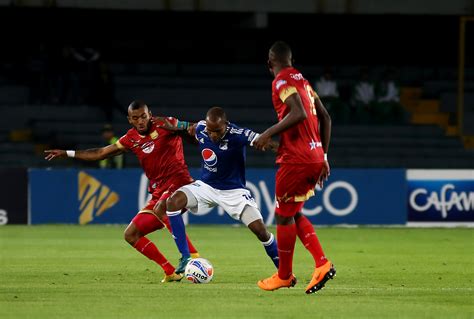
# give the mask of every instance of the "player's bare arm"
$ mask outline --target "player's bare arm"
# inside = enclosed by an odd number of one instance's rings
[[[285,100],[285,104],[290,108],[290,112],[279,122],[266,130],[254,141],[254,144],[257,149],[265,150],[272,136],[279,134],[306,119],[307,117],[306,111],[304,109],[302,101],[298,93],[294,93]]]
[[[163,123],[163,124],[159,126],[167,130],[175,132],[184,139],[188,142],[192,144],[196,144],[197,142],[194,137],[195,132],[197,124],[198,123],[194,123],[183,121],[178,121],[175,125],[168,120],[168,118],[164,117],[157,117],[157,119],[160,119]]]
[[[59,150],[60,149],[46,150],[44,151],[46,155],[45,159],[49,161],[55,158],[61,158],[72,157],[83,160],[90,161],[95,161],[100,160],[118,155],[123,153],[123,150],[119,149],[116,144],[112,144],[101,148],[94,148],[90,149],[73,151]]]
[[[322,146],[325,154],[329,153],[328,152],[329,147],[331,132],[331,127],[332,125],[330,116],[322,103],[319,98],[315,98],[315,105],[319,123],[320,125],[320,134]],[[320,176],[318,180],[318,184],[322,189],[324,181],[326,181],[330,175],[330,167],[326,156],[322,171]]]

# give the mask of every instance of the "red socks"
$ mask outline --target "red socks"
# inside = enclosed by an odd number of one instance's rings
[[[186,234],[186,239],[188,244],[189,252],[192,254],[197,253],[197,249],[195,248],[190,240]],[[171,233],[172,233],[171,224],[170,226],[169,218],[166,216],[165,216],[162,221],[163,223],[169,231]]]
[[[295,221],[296,223],[297,233],[299,238],[305,247],[312,255],[314,259],[317,268],[324,265],[327,261],[318,238],[316,234],[313,226],[309,220],[303,214]]]
[[[292,263],[293,257],[296,238],[296,224],[291,224],[289,225],[277,225],[277,243],[279,258],[279,267],[278,274],[281,279],[288,279],[292,273]]]
[[[175,269],[161,253],[158,249],[150,240],[145,237],[141,237],[136,243],[134,247],[135,249],[150,259],[154,261],[161,266],[167,275],[174,273]]]

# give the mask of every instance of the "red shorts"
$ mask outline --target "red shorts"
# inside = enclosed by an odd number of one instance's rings
[[[164,183],[159,187],[155,188],[152,194],[152,198],[147,202],[146,206],[141,209],[138,213],[132,220],[132,221],[136,226],[143,234],[147,234],[164,227],[163,222],[154,214],[153,209],[157,202],[165,200],[171,196],[177,189],[192,182],[192,178],[188,175],[186,176],[178,176]]]
[[[301,164],[281,164],[276,175],[276,187],[277,209],[277,213],[281,215],[290,217],[297,213],[302,207],[302,203],[314,195],[314,190],[322,170],[324,163]]]
[[[193,179],[188,175],[178,176],[175,178],[171,179],[167,182],[162,185],[162,186],[155,188],[152,194],[152,198],[148,202],[145,207],[143,207],[138,213],[153,213],[153,209],[157,202],[165,200],[171,196],[176,190],[182,186],[192,183]]]

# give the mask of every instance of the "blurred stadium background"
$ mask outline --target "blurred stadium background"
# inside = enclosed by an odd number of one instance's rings
[[[276,40],[285,40],[292,46],[296,65],[316,88],[333,118],[333,129],[330,152],[334,186],[341,194],[331,197],[334,207],[339,201],[339,209],[326,220],[327,204],[318,221],[323,224],[405,224],[410,213],[424,212],[412,220],[437,221],[473,221],[474,115],[474,35],[473,6],[471,1],[350,1],[229,1],[48,1],[0,1],[0,21],[3,31],[3,47],[0,53],[0,163],[4,180],[16,181],[18,192],[5,183],[3,212],[9,216],[2,222],[19,223],[34,222],[35,210],[50,214],[36,198],[46,198],[58,192],[69,193],[76,206],[65,206],[55,211],[77,210],[77,171],[66,188],[60,176],[56,185],[48,174],[56,174],[58,168],[95,169],[99,164],[68,160],[48,162],[43,159],[43,150],[52,148],[79,149],[104,146],[108,143],[101,137],[104,126],[112,126],[118,138],[130,128],[125,117],[128,104],[135,99],[145,99],[154,114],[172,116],[191,121],[201,120],[209,107],[219,105],[226,110],[231,121],[261,131],[277,120],[271,104],[271,77],[266,67],[268,47]],[[262,206],[266,195],[259,185],[261,172],[270,172],[264,181],[271,199],[273,189],[274,155],[248,150],[249,179],[260,192]],[[403,216],[386,220],[374,219],[387,202],[398,202],[396,209]],[[196,169],[200,164],[200,156],[195,146],[185,145],[185,155],[189,166]],[[138,209],[136,197],[144,193],[137,190],[138,195],[121,195],[121,202],[133,202],[134,206],[125,208],[129,213]],[[123,167],[140,174],[136,157],[127,154]],[[333,219],[333,215],[358,215],[357,210],[371,213],[367,218]],[[413,195],[420,180],[432,180],[421,188],[423,194]],[[112,190],[124,172],[116,172],[117,179],[105,182]],[[97,220],[93,222],[127,222],[127,218]],[[88,174],[101,181],[106,170]],[[71,222],[71,219],[40,219],[44,222]],[[358,203],[347,186],[347,180],[359,196]],[[441,212],[446,203],[452,209],[450,214]],[[408,203],[411,194],[414,198],[418,209]],[[24,196],[16,200],[12,209],[12,194]],[[375,191],[396,197],[373,196]],[[413,169],[437,169],[437,171],[407,171]],[[271,204],[263,213],[271,215]],[[42,176],[36,184],[35,173]],[[116,214],[113,209],[103,216]]]
[[[271,102],[271,77],[266,66],[268,49],[275,40],[285,40],[292,48],[296,66],[318,91],[333,117],[333,129],[329,155],[333,174],[323,190],[307,204],[305,212],[316,225],[386,225],[470,226],[474,225],[474,2],[469,0],[434,1],[430,0],[302,0],[284,1],[136,0],[132,1],[22,0],[0,0],[0,26],[3,32],[0,65],[0,213],[0,224],[127,224],[146,199],[146,181],[133,154],[125,156],[123,169],[101,169],[99,164],[70,160],[44,161],[43,150],[52,148],[79,149],[105,146],[101,131],[110,125],[118,138],[130,128],[125,116],[128,104],[136,98],[146,101],[155,115],[166,115],[192,121],[201,120],[210,106],[223,106],[232,122],[260,131],[277,121]],[[322,230],[322,242],[347,276],[319,306],[325,311],[336,311],[336,317],[371,318],[436,317],[473,318],[472,229],[434,230],[390,230],[383,228],[372,231],[329,228]],[[25,274],[17,269],[25,259],[14,247],[34,257],[29,266],[39,272],[46,267],[67,267],[68,261],[47,264],[37,248],[50,247],[45,254],[53,260],[69,243],[60,239],[75,233],[70,245],[81,252],[86,260],[78,263],[100,279],[103,274],[112,289],[119,289],[113,278],[87,266],[103,263],[102,252],[116,250],[121,230],[90,227],[86,230],[62,226],[0,226],[3,273],[11,274],[2,291],[5,317],[55,317],[64,312],[69,317],[81,317],[82,304],[63,296],[59,304],[37,314],[34,303],[58,297],[39,281],[62,282],[48,273],[32,281],[34,290],[22,279]],[[247,156],[249,186],[258,201],[267,224],[273,225],[274,155],[249,150]],[[220,228],[189,228],[208,255],[228,281],[238,270],[232,260],[223,259],[227,250],[214,247]],[[259,299],[251,277],[235,286],[217,282],[220,296],[212,294],[216,305],[228,303],[235,290],[244,287],[242,302],[251,303]],[[78,276],[74,288],[96,296],[86,317],[108,317],[111,313],[96,307],[115,304],[115,300],[81,285],[89,280]],[[126,247],[107,257],[108,272],[121,272],[130,258],[141,268],[147,262]],[[228,224],[233,222],[219,210],[186,220],[191,224]],[[405,277],[415,255],[441,250],[448,260],[438,267],[422,268],[440,261],[437,253],[416,261],[417,272]],[[197,178],[200,155],[193,145],[185,145],[185,158]],[[100,253],[81,250],[81,243],[95,237],[104,242]],[[362,246],[385,240],[389,248],[347,248],[346,243],[355,239]],[[11,292],[34,302],[18,313]],[[161,292],[168,303],[178,293],[193,299],[197,294],[173,290]],[[301,305],[299,318],[314,316],[311,302]],[[276,306],[269,314],[286,318],[293,316]],[[408,288],[385,288],[403,277]],[[130,283],[132,301],[144,288]],[[170,303],[163,308],[170,314],[181,305]],[[231,302],[235,316],[243,315],[239,306]],[[352,298],[360,293],[367,299],[357,304]],[[400,302],[377,312],[379,306],[395,301]],[[185,307],[181,314],[191,316],[195,312]],[[400,237],[408,238],[400,249],[397,245]],[[373,307],[373,313],[360,305],[366,302]],[[269,269],[251,269],[267,276]],[[134,274],[134,280],[141,282],[143,274]],[[274,299],[273,306],[283,304],[284,300]],[[236,262],[248,256],[234,254]],[[124,298],[121,307],[133,307]],[[143,308],[138,317],[150,317]],[[458,268],[445,269],[456,260]],[[210,300],[199,297],[199,302],[206,305]],[[265,315],[257,312],[245,316],[256,317]],[[215,242],[204,239],[211,232]],[[163,244],[174,252],[172,242]],[[227,314],[222,308],[216,316]]]
[[[98,168],[99,164],[68,160],[48,162],[43,159],[43,150],[52,148],[75,149],[98,147],[106,145],[101,135],[104,125],[111,125],[119,138],[130,127],[125,117],[128,104],[135,99],[144,99],[155,114],[172,116],[191,121],[202,119],[208,107],[217,105],[224,108],[233,122],[261,131],[277,120],[271,102],[271,77],[266,67],[268,47],[277,39],[285,40],[292,46],[296,65],[319,92],[334,120],[330,152],[332,169],[354,169],[353,173],[372,174],[384,180],[381,169],[397,170],[405,176],[407,169],[466,169],[450,175],[446,171],[417,178],[455,180],[461,175],[464,184],[447,191],[458,195],[464,192],[469,213],[451,214],[451,221],[473,221],[472,185],[474,161],[474,23],[470,16],[474,7],[470,1],[404,1],[396,4],[390,1],[309,1],[206,1],[32,1],[0,1],[0,22],[3,28],[3,48],[0,52],[0,164],[3,174],[13,174],[13,167],[25,177],[24,168]],[[257,169],[248,179],[258,185],[258,168],[274,172],[274,154],[248,151],[248,167]],[[185,155],[189,166],[196,168],[200,166],[200,156],[195,146],[185,145]],[[397,189],[403,203],[407,203],[406,182],[385,180]],[[139,164],[133,155],[126,155],[123,168],[136,168]],[[359,223],[355,220],[339,219],[327,223]],[[426,193],[442,191],[441,184]],[[9,222],[16,222],[11,208]],[[23,205],[21,221],[27,221]],[[383,223],[368,219],[360,223]],[[4,195],[9,201],[12,187]],[[35,189],[30,187],[30,200]],[[424,213],[420,220],[429,220]],[[364,207],[375,212],[378,208]]]
[[[140,98],[148,102],[155,114],[171,115],[191,120],[200,120],[209,106],[220,105],[227,110],[232,121],[261,131],[276,120],[271,103],[271,77],[266,68],[267,50],[275,40],[283,39],[293,47],[296,65],[314,86],[328,68],[338,86],[341,108],[351,113],[349,118],[333,116],[334,131],[331,146],[331,163],[336,168],[473,168],[474,104],[474,22],[465,22],[464,51],[459,53],[461,15],[469,14],[473,7],[470,1],[405,1],[396,4],[390,1],[330,1],[302,0],[289,3],[282,1],[120,1],[1,1],[0,13],[5,45],[0,53],[1,64],[0,91],[1,118],[0,163],[2,167],[45,167],[51,165],[41,159],[42,150],[49,147],[78,148],[102,146],[101,127],[110,122],[119,136],[129,128],[123,112],[132,100]],[[388,71],[399,89],[399,98],[405,112],[403,121],[357,121],[352,101],[355,88],[364,70],[377,91]],[[272,167],[273,155],[255,156],[253,151],[247,160],[250,167]],[[187,147],[186,157],[190,166],[199,166],[199,157],[195,149]],[[126,167],[137,167],[137,161],[132,155],[126,159]],[[78,166],[73,161],[65,161],[53,165]],[[460,56],[464,57],[463,68],[459,69]],[[457,106],[463,96],[464,104]]]

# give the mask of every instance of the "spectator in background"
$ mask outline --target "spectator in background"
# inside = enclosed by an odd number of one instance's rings
[[[50,61],[48,51],[46,46],[44,43],[40,43],[30,58],[29,65],[29,85],[30,91],[28,100],[29,104],[44,104],[50,102],[51,81],[50,76]]]
[[[106,158],[98,162],[101,169],[110,168],[121,169],[123,168],[124,160],[124,156],[125,155],[121,154],[114,157]],[[106,145],[112,145],[116,143],[119,139],[115,136],[113,128],[110,124],[105,124],[102,130],[102,136],[103,140],[108,144]]]
[[[368,69],[364,67],[365,68],[361,68],[359,81],[355,85],[353,90],[352,99],[352,104],[354,113],[355,121],[361,124],[366,124],[370,122],[371,116],[373,110],[375,99],[375,87],[373,83],[369,80],[369,74]]]
[[[330,68],[325,68],[324,72],[320,79],[315,84],[318,94],[320,98],[331,99],[338,98],[339,96],[338,88],[337,87],[337,83],[333,80],[332,76],[332,72]]]
[[[77,65],[77,62],[73,56],[72,47],[68,45],[64,45],[60,50],[59,55],[59,59],[57,62],[59,71],[58,74],[57,92],[58,98],[58,104],[67,104],[76,105],[82,103],[79,74],[79,65]]]
[[[404,112],[400,102],[400,94],[399,85],[395,81],[395,71],[391,69],[386,69],[383,75],[383,79],[377,84],[376,91],[377,103],[373,111],[374,118],[375,122],[382,124],[387,123],[402,123],[404,116]]]
[[[81,103],[97,104],[97,96],[100,89],[99,87],[100,79],[100,71],[99,64],[101,56],[99,51],[90,47],[83,47],[79,48],[71,48],[71,53],[77,67],[79,78],[79,85],[81,92]]]
[[[337,83],[333,78],[332,74],[332,70],[328,67],[326,67],[323,74],[319,80],[315,82],[316,91],[324,105],[325,105],[333,120],[339,123],[347,123],[350,115],[350,111],[346,105],[341,101],[339,94]]]
[[[94,97],[94,101],[103,111],[108,122],[112,122],[113,118],[114,110],[116,110],[123,116],[127,116],[127,112],[120,104],[115,97],[115,87],[113,75],[108,65],[104,62],[100,62],[99,66],[100,76],[98,84],[96,93]]]

